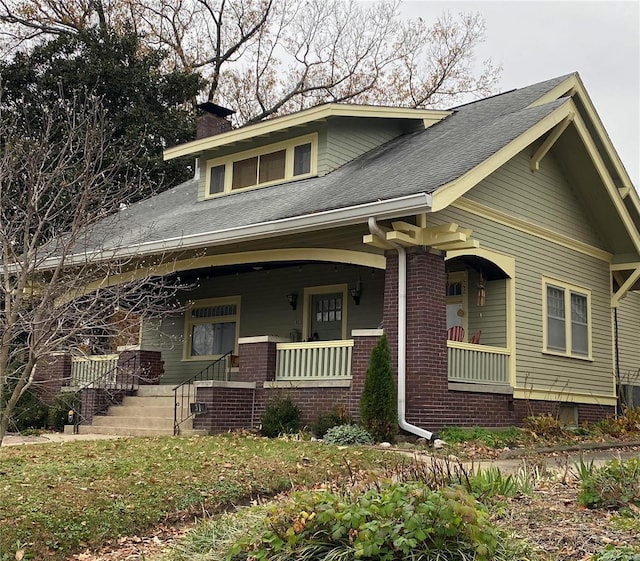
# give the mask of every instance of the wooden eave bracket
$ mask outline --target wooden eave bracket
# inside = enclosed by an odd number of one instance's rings
[[[449,223],[432,227],[420,226],[402,221],[392,222],[392,230],[385,232],[385,241],[370,234],[363,236],[363,243],[383,249],[389,249],[399,245],[406,247],[419,246],[427,246],[439,250],[479,248],[479,242],[471,238],[472,231],[468,229],[460,229],[456,223]]]
[[[611,307],[613,308],[617,307],[622,299],[636,282],[640,279],[640,263],[635,263],[624,265],[620,264],[610,266],[613,273],[624,270],[632,270],[631,274],[626,280],[612,296]]]
[[[539,170],[540,163],[541,161],[557,141],[575,117],[575,112],[571,111],[566,117],[555,126],[545,140],[531,158],[530,167],[532,172]]]
[[[622,199],[624,199],[629,195],[632,188],[631,186],[627,185],[628,186],[618,188],[618,191]]]

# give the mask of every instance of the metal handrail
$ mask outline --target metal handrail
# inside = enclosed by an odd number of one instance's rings
[[[76,389],[76,394],[80,397],[79,404],[73,407],[74,417],[74,432],[77,433],[79,425],[84,421],[91,421],[93,416],[98,415],[105,412],[111,405],[115,405],[121,402],[123,395],[127,393],[133,393],[139,387],[140,371],[140,366],[137,364],[139,357],[134,355],[122,363],[117,365],[96,378],[96,379],[83,385]],[[90,419],[83,409],[81,396],[83,391],[90,389],[97,389],[104,390],[104,401],[97,410],[93,410],[93,414]]]
[[[176,386],[172,390],[174,393],[174,435],[180,435],[180,426],[195,414],[189,410],[187,412],[184,405],[192,402],[191,398],[196,396],[193,390],[193,382],[219,379],[221,373],[223,380],[228,380],[231,369],[231,363],[232,351],[229,351],[187,380]],[[180,413],[177,412],[180,407]]]

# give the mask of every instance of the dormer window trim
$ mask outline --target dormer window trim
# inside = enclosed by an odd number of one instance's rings
[[[243,190],[252,189],[310,177],[317,175],[318,136],[316,132],[285,141],[267,145],[258,148],[235,153],[223,157],[207,160],[205,168],[205,198],[212,198]],[[309,146],[307,153],[310,158],[308,165],[302,164],[305,146]],[[298,169],[295,169],[297,155]],[[274,175],[278,176],[273,179],[268,179]],[[255,184],[252,178],[255,173]]]

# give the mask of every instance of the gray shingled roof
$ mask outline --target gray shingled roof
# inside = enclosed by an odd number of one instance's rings
[[[432,193],[475,167],[548,115],[567,100],[561,100],[535,107],[527,107],[566,78],[562,76],[554,79],[454,108],[454,114],[428,129],[398,138],[359,157],[325,176],[240,192],[209,200],[197,201],[197,181],[191,180],[165,192],[135,204],[102,222],[94,232],[106,247],[129,247],[144,243],[240,227],[400,197],[417,193]],[[121,220],[127,226],[123,232]]]

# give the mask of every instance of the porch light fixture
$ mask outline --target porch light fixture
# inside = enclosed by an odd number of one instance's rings
[[[297,308],[297,302],[298,294],[294,292],[287,294],[287,299],[290,306],[294,312]]]
[[[349,291],[351,296],[354,301],[355,305],[359,305],[360,303],[361,291],[361,282],[359,279],[355,287],[351,288]]]

